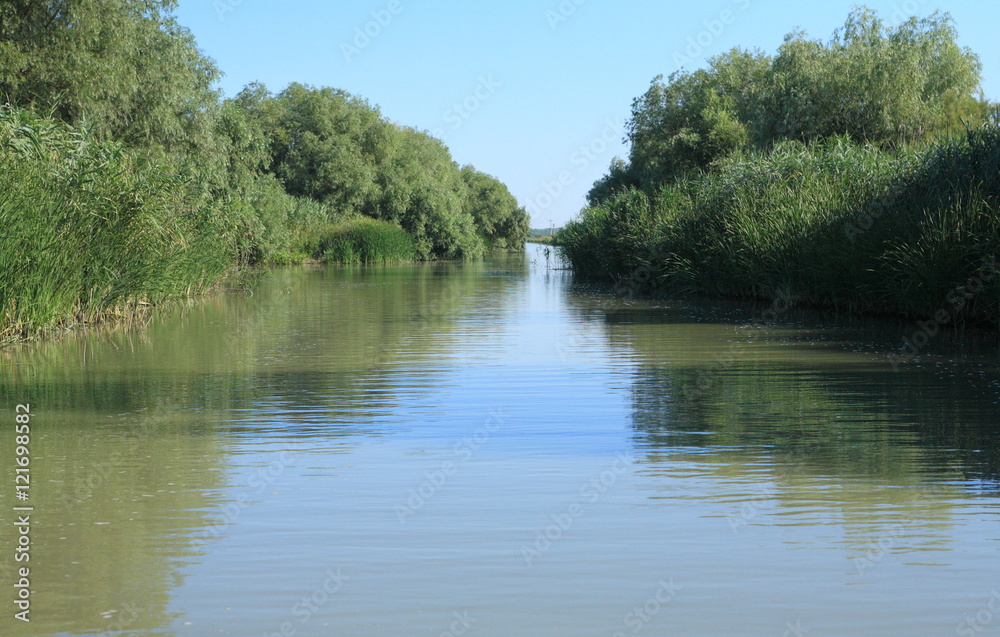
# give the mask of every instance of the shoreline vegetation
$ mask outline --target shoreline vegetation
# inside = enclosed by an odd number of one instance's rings
[[[425,132],[390,122],[369,102],[340,90],[292,84],[276,95],[256,82],[228,100],[213,87],[221,73],[173,16],[173,0],[81,0],[68,4],[11,0],[0,2],[0,228],[0,345],[79,325],[132,318],[171,299],[204,293],[235,280],[254,267],[318,261],[328,263],[386,263],[415,260],[476,259],[491,251],[524,248],[529,216],[501,182],[468,166],[458,166],[443,143]]]
[[[629,161],[616,159],[588,195],[588,207],[555,238],[575,271],[582,277],[613,282],[621,292],[663,295],[698,295],[766,302],[794,296],[797,304],[849,313],[929,320],[936,325],[1000,326],[1000,107],[981,96],[979,57],[957,45],[955,27],[946,13],[888,27],[869,9],[857,8],[829,42],[808,40],[803,33],[790,33],[775,56],[738,49],[712,59],[706,69],[655,79],[648,92],[634,101],[629,129]]]

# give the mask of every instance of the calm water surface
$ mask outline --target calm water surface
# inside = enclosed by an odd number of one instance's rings
[[[937,335],[916,359],[892,365],[888,357],[913,326],[849,323],[721,304],[624,300],[579,285],[536,245],[526,254],[475,263],[369,268],[276,270],[249,294],[223,295],[173,310],[141,332],[89,333],[0,353],[0,415],[12,424],[15,403],[32,404],[32,623],[13,622],[13,439],[4,433],[0,574],[8,593],[0,623],[2,635],[384,635],[388,636],[841,635],[1000,635],[1000,371],[996,345],[972,339],[960,347]]]

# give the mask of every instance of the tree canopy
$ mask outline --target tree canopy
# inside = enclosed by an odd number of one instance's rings
[[[957,33],[950,15],[939,12],[925,18],[914,17],[896,26],[887,26],[872,10],[857,7],[828,42],[809,39],[804,32],[789,33],[775,55],[737,48],[709,60],[706,69],[674,72],[669,78],[655,77],[648,91],[634,100],[627,130],[631,147],[628,165],[614,162],[608,175],[595,185],[589,196],[592,204],[633,185],[651,190],[690,171],[708,169],[715,161],[741,150],[768,150],[781,141],[794,140],[806,143],[840,135],[888,149],[961,131],[964,122],[977,123],[989,118],[991,106],[980,96],[980,59],[957,43]]]
[[[212,84],[221,76],[214,62],[201,53],[189,31],[178,24],[172,13],[177,3],[172,0],[5,0],[0,3],[0,94],[7,102],[51,114],[71,124],[87,123],[98,135],[112,138],[132,146],[149,145],[177,146],[194,142],[219,97]]]
[[[361,215],[396,223],[414,236],[420,257],[472,257],[482,254],[484,248],[510,248],[522,245],[527,235],[528,216],[502,183],[469,167],[460,170],[443,144],[426,133],[385,120],[375,106],[344,91],[293,84],[274,97],[261,85],[248,86],[234,101],[268,135],[269,159],[268,170],[284,183],[290,195],[314,199],[348,215]]]

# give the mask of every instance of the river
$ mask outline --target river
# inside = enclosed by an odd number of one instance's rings
[[[960,342],[941,332],[920,340],[919,356],[893,356],[918,327],[889,322],[834,320],[797,311],[793,300],[758,309],[725,303],[625,299],[580,283],[542,246],[529,245],[525,253],[470,263],[421,264],[389,267],[276,269],[251,289],[177,305],[140,330],[89,331],[0,351],[0,413],[4,419],[2,573],[6,597],[0,628],[2,635],[384,635],[388,636],[843,635],[1000,635],[1000,369],[996,343],[970,334]],[[10,522],[14,490],[14,407],[31,404],[31,624],[14,620],[17,530]]]

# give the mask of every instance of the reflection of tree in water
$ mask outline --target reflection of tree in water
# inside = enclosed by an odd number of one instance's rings
[[[159,629],[170,624],[170,591],[181,582],[180,565],[200,554],[191,532],[208,524],[214,503],[209,494],[225,487],[226,450],[215,437],[197,431],[207,414],[153,412],[125,414],[48,410],[42,402],[36,402],[32,441],[31,538],[32,634],[123,629],[142,631]],[[0,544],[12,547],[16,538],[7,524],[0,531]],[[3,634],[17,634],[7,615],[0,622]]]
[[[807,330],[790,323],[757,330],[745,328],[749,312],[725,304],[701,308],[698,303],[605,301],[603,317],[613,347],[627,350],[636,363],[631,384],[632,424],[636,446],[645,451],[641,472],[666,478],[655,498],[715,498],[734,524],[839,525],[843,534],[840,541],[862,572],[889,551],[948,550],[952,540],[957,504],[976,490],[997,491],[1000,480],[1000,452],[997,448],[996,391],[990,391],[990,379],[997,377],[996,363],[984,357],[945,359],[942,365],[910,366],[895,373],[883,356],[859,354],[846,344],[840,328]],[[871,343],[881,342],[875,332],[856,330]]]
[[[806,466],[816,474],[852,477],[857,475],[916,479],[937,476],[996,485],[1000,480],[1000,457],[994,443],[998,427],[988,398],[971,391],[959,381],[944,384],[936,375],[916,372],[906,374],[822,371],[762,366],[735,366],[700,386],[698,369],[642,368],[633,385],[633,420],[639,442],[652,450],[688,447],[743,449],[750,453],[771,457],[776,462]]]
[[[862,573],[889,552],[949,550],[958,501],[967,497],[959,483],[984,482],[996,489],[996,451],[978,452],[995,434],[987,414],[961,402],[940,402],[928,398],[934,388],[884,375],[880,378],[858,373],[810,373],[804,370],[757,367],[736,368],[701,393],[686,396],[683,389],[698,373],[693,369],[668,370],[647,367],[639,371],[633,386],[633,425],[637,445],[646,449],[645,473],[674,477],[675,465],[694,465],[706,487],[705,498],[715,495],[731,504],[730,521],[735,530],[744,524],[822,525],[833,523],[843,526],[842,543]],[[923,394],[922,405],[915,404],[914,392]]]
[[[773,326],[751,327],[755,310],[739,304],[693,301],[604,301],[603,319],[613,346],[634,352],[638,364],[632,388],[633,420],[637,442],[654,452],[686,447],[703,449],[730,448],[790,465],[800,465],[822,475],[923,479],[938,476],[994,489],[1000,484],[1000,451],[994,443],[1000,424],[996,417],[1000,374],[993,345],[992,354],[952,346],[944,337],[922,365],[901,366],[896,372],[886,357],[899,342],[900,324],[882,321],[856,321],[846,326],[816,326],[822,322],[814,313],[790,313]],[[576,301],[582,316],[586,302]]]

